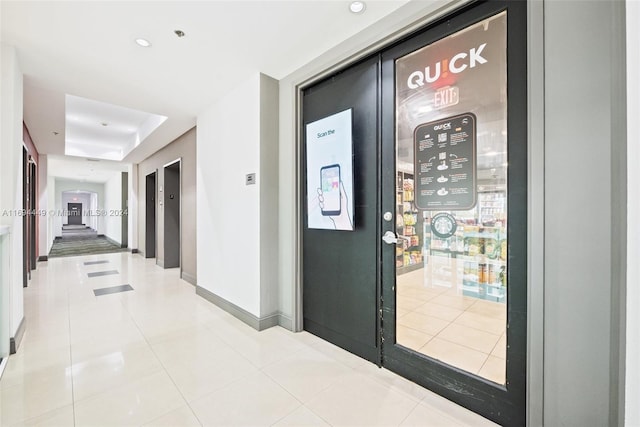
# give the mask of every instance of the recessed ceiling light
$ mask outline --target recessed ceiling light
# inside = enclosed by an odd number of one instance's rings
[[[353,1],[352,3],[351,1],[349,8],[352,13],[354,13],[358,14],[363,12],[366,8],[366,6],[364,2],[360,1]]]
[[[138,38],[134,41],[140,46],[143,47],[150,47],[151,45],[151,43],[147,40],[143,38]]]

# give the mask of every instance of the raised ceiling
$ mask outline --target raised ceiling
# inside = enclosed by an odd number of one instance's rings
[[[113,105],[70,95],[66,95],[65,110],[65,155],[121,161],[165,121],[167,117]]]
[[[349,1],[5,1],[1,2],[1,30],[2,42],[16,47],[21,70],[24,74],[24,119],[40,153],[64,155],[69,121],[65,121],[66,95],[168,118],[128,153],[124,153],[124,161],[138,163],[194,126],[197,115],[230,89],[239,85],[258,71],[280,79],[402,6],[406,1],[368,1],[365,14],[353,14],[348,11]],[[144,49],[134,42],[139,36],[149,40],[153,46]],[[185,37],[177,37],[175,30],[184,31]]]

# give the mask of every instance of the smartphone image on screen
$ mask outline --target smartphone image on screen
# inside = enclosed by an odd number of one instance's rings
[[[333,216],[340,215],[341,211],[341,205],[340,184],[341,180],[340,173],[340,168],[339,164],[335,164],[322,167],[320,170],[320,175],[321,189],[323,201],[321,205],[321,212],[323,216]]]

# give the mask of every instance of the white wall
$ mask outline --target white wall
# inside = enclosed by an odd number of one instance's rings
[[[53,244],[57,232],[61,233],[61,228],[59,232],[56,228],[58,220],[54,214],[49,211],[56,209],[56,178],[47,174],[46,199],[47,208],[46,223],[46,244],[41,248],[46,249],[44,255],[48,255]]]
[[[566,1],[546,1],[545,6],[545,183],[545,261],[544,424],[574,426],[615,425],[617,385],[616,368],[618,361],[617,346],[612,344],[616,339],[616,303],[619,283],[615,280],[617,259],[612,255],[617,249],[615,241],[617,211],[620,207],[615,201],[619,193],[615,165],[620,144],[624,142],[624,136],[616,138],[616,114],[621,108],[625,97],[618,96],[618,86],[622,83],[616,72],[625,63],[616,50],[620,29],[615,24],[619,2]]]
[[[98,227],[98,216],[94,214],[98,211],[98,194],[93,192],[89,193],[90,197],[89,205],[89,209],[92,213],[88,220],[87,225],[92,229],[97,231]]]
[[[0,149],[2,164],[0,171],[0,211],[8,210],[9,212],[23,208],[22,195],[22,185],[23,115],[23,78],[14,47],[1,44],[1,69],[0,92],[1,101],[0,134]],[[10,240],[10,307],[10,335],[14,336],[24,316],[23,291],[23,265],[22,216],[10,215],[0,215],[0,225],[5,225],[11,227]]]
[[[122,172],[115,172],[111,178],[104,183],[104,209],[106,210],[106,214],[104,217],[105,224],[104,235],[116,242],[121,243],[122,239],[122,217],[113,212],[119,212],[122,208]]]
[[[197,118],[197,176],[196,180],[198,208],[197,213],[198,234],[203,237],[197,239],[197,270],[198,286],[207,290],[256,316],[260,317],[260,188],[261,184],[260,167],[260,77],[257,73],[247,81],[219,100]],[[245,186],[245,175],[257,172],[257,184]]]
[[[640,273],[640,205],[640,171],[638,167],[640,163],[640,138],[636,129],[640,111],[640,45],[640,1],[626,1],[627,67],[627,198],[627,253],[626,328],[626,344],[625,425],[630,426],[640,426],[640,358]]]
[[[255,316],[260,321],[279,314],[278,279],[278,127],[278,82],[262,74],[257,73],[197,117],[197,169],[196,186],[198,206],[196,221],[198,225],[197,254],[197,277],[199,286]],[[250,173],[256,173],[256,185],[245,185],[246,176]]]
[[[128,189],[127,206],[126,206],[128,214],[128,247],[134,249],[139,249],[138,238],[138,164],[130,164],[128,167]]]
[[[279,312],[278,257],[279,248],[278,235],[278,224],[279,218],[278,211],[279,197],[278,164],[278,108],[279,98],[278,81],[262,74],[260,78],[260,166],[258,179],[260,191],[260,285],[261,292],[260,299],[260,313],[261,317]],[[286,316],[285,326],[291,327],[291,321],[290,316]],[[279,321],[283,325],[283,319]]]
[[[10,325],[11,310],[10,295],[10,280],[11,276],[10,255],[10,231],[8,226],[0,225],[0,358],[6,358],[10,352],[10,340],[11,336]]]

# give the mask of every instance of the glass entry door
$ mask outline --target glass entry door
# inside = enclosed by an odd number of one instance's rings
[[[383,286],[382,351],[383,365],[493,420],[511,425],[525,424],[526,337],[526,63],[522,60],[526,47],[525,7],[519,4],[485,3],[471,8],[390,50],[382,55],[383,95],[383,211],[390,212],[382,226],[388,237],[383,246]]]

